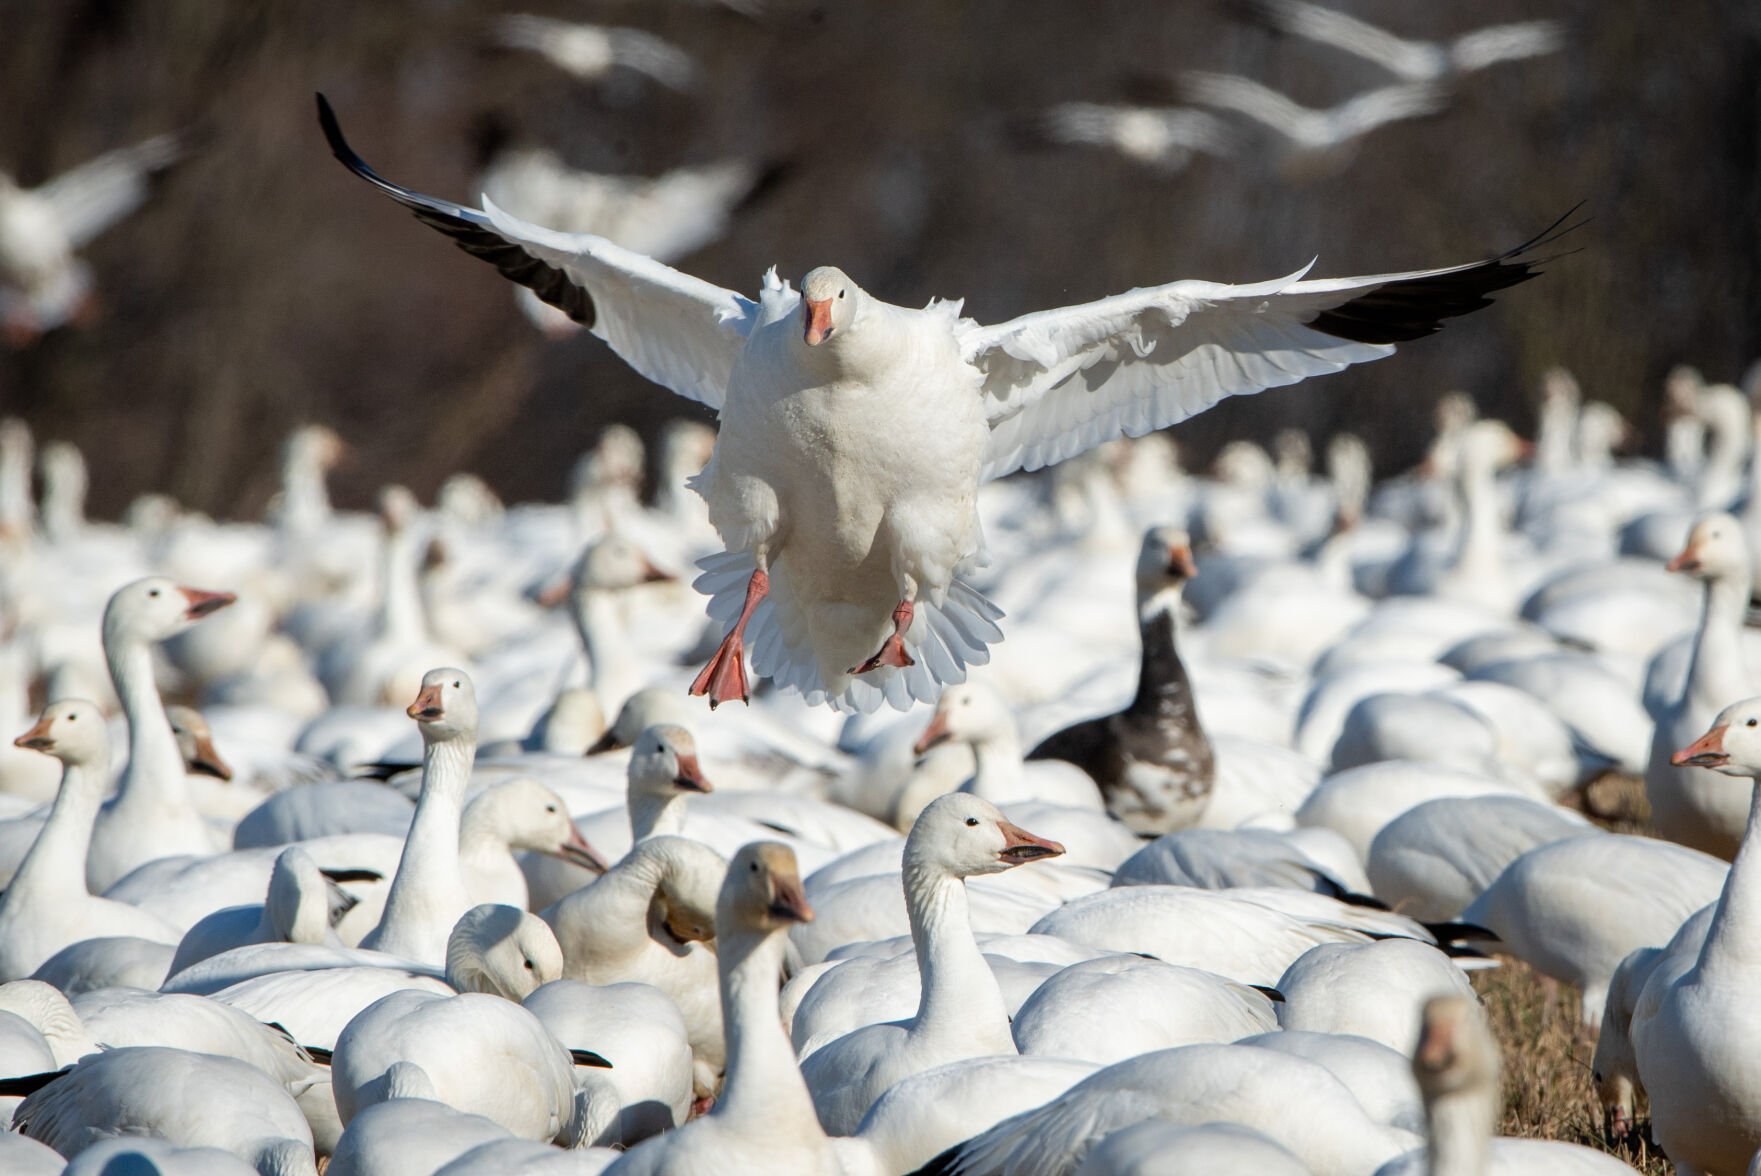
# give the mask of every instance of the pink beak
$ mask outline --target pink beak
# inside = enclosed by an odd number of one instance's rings
[[[12,741],[16,747],[47,753],[55,745],[50,733],[50,721],[46,718],[42,718],[29,730]]]
[[[1713,768],[1727,764],[1730,758],[1723,746],[1723,739],[1728,727],[1721,725],[1713,728],[1689,746],[1674,753],[1671,757],[1671,765]]]
[[[703,773],[695,755],[678,755],[677,760],[678,769],[673,782],[679,788],[685,791],[700,793],[708,793],[713,791],[713,786]]]
[[[583,836],[571,821],[570,834],[552,855],[561,859],[589,870],[597,874],[604,874],[610,867],[606,860]]]
[[[804,340],[808,346],[817,346],[834,332],[831,309],[832,303],[831,298],[816,300],[804,298],[803,303],[806,314]]]
[[[1673,572],[1686,572],[1691,573],[1699,569],[1700,562],[1696,545],[1690,544],[1666,564],[1666,571]]]
[[[1183,545],[1176,545],[1169,548],[1168,572],[1189,580],[1197,576],[1198,571],[1189,546]]]
[[[1005,820],[998,824],[1005,837],[1005,845],[998,855],[1001,860],[1012,866],[1042,858],[1062,855],[1066,851],[1060,843],[1038,837]]]
[[[934,747],[951,739],[945,714],[939,708],[934,714],[930,722],[913,746],[914,755],[921,756]]]
[[[180,586],[178,590],[187,600],[186,618],[193,621],[208,615],[235,602],[237,596],[228,592],[214,592]]]
[[[411,703],[406,712],[410,718],[420,721],[434,721],[444,716],[444,708],[439,685],[422,686],[415,701]]]

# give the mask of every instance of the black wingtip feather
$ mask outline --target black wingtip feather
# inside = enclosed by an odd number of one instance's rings
[[[534,256],[496,232],[481,213],[412,191],[379,175],[350,147],[324,94],[315,95],[320,126],[334,156],[353,173],[411,210],[419,220],[452,238],[461,250],[491,263],[508,279],[531,289],[542,299],[585,327],[593,327],[597,315],[591,296],[562,270]]]
[[[1531,280],[1542,272],[1538,267],[1561,255],[1525,260],[1518,259],[1557,240],[1588,223],[1588,217],[1566,226],[1566,222],[1584,206],[1581,201],[1529,241],[1479,263],[1447,272],[1387,283],[1361,296],[1317,315],[1308,325],[1337,338],[1369,344],[1391,344],[1410,341],[1437,332],[1445,319],[1462,316],[1492,304],[1491,293]]]
[[[38,1091],[71,1072],[72,1066],[60,1070],[41,1073],[0,1078],[0,1097],[25,1097]]]
[[[570,1048],[569,1052],[572,1062],[577,1065],[609,1069],[614,1068],[612,1063],[601,1055],[589,1050]]]

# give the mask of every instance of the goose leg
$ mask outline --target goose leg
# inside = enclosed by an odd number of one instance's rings
[[[853,675],[866,673],[884,666],[903,668],[916,664],[905,650],[904,635],[911,625],[914,615],[914,605],[910,597],[901,600],[892,613],[894,631],[883,643],[879,651],[859,666],[847,671]]]
[[[749,703],[744,667],[743,646],[744,630],[755,608],[769,591],[769,574],[762,568],[757,568],[750,578],[742,611],[708,663],[694,680],[688,694],[695,696],[708,695],[711,709],[715,709],[720,703],[736,699]]]

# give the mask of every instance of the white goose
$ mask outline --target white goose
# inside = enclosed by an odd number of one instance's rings
[[[1672,762],[1671,753],[1703,732],[1724,704],[1752,693],[1755,683],[1744,654],[1742,635],[1751,581],[1751,558],[1739,520],[1717,512],[1696,522],[1682,551],[1669,563],[1669,570],[1686,573],[1704,583],[1703,606],[1685,689],[1668,712],[1657,716],[1646,773],[1646,791],[1657,830],[1670,839],[1727,859],[1734,856],[1743,835],[1746,819],[1741,796],[1713,772]]]
[[[277,856],[263,904],[228,908],[202,918],[182,936],[171,965],[171,974],[230,948],[256,943],[280,942],[342,945],[333,928],[360,900],[340,888],[341,882],[381,880],[378,870],[323,870],[306,850],[296,845],[288,847]]]
[[[185,778],[185,765],[154,680],[152,645],[174,635],[234,600],[232,594],[181,587],[165,577],[148,577],[119,588],[106,606],[103,621],[103,645],[111,677],[128,722],[130,755],[114,796],[97,815],[87,862],[87,881],[99,893],[137,866],[153,859],[180,854],[207,854],[219,848],[215,834],[194,805]]]
[[[717,703],[747,696],[745,661],[749,642],[754,670],[802,692],[810,702],[865,710],[931,700],[1000,638],[997,610],[962,579],[984,562],[975,501],[980,479],[1054,463],[1121,434],[1143,434],[1191,416],[1228,395],[1250,393],[1392,354],[1392,344],[1433,331],[1442,318],[1483,305],[1483,295],[1533,276],[1515,253],[1463,267],[1412,274],[1303,282],[1300,273],[1259,285],[1171,284],[984,328],[960,317],[956,303],[937,302],[921,312],[881,303],[832,266],[810,271],[799,294],[771,273],[755,302],[588,235],[568,236],[522,223],[490,204],[483,212],[423,196],[381,179],[349,147],[322,97],[319,118],[338,160],[435,227],[482,250],[483,256],[606,339],[636,370],[722,413],[717,453],[696,481],[728,550],[705,561],[700,586],[729,633],[691,689]]]
[[[1095,783],[1084,770],[1057,758],[1025,762],[1018,723],[1001,693],[986,682],[957,683],[944,691],[913,749],[918,756],[946,743],[964,743],[971,749],[975,770],[959,788],[999,806],[1029,800],[1096,810],[1102,809],[1102,797]],[[925,795],[926,790],[941,786],[940,773],[930,773],[907,786],[898,799],[893,823],[904,827],[936,794]]]
[[[177,931],[163,920],[137,907],[91,895],[86,886],[85,863],[93,826],[108,779],[109,747],[103,716],[95,704],[79,700],[52,702],[34,727],[13,741],[18,747],[48,754],[63,763],[62,782],[51,813],[19,868],[0,897],[0,982],[25,978],[64,947],[93,937],[129,936],[174,944]]]
[[[1752,786],[1749,822],[1698,955],[1687,969],[1659,969],[1648,983],[1632,1019],[1631,1036],[1640,1075],[1651,1102],[1653,1134],[1682,1172],[1743,1173],[1761,1144],[1761,1104],[1754,1095],[1761,1086],[1761,1041],[1747,1012],[1754,983],[1757,946],[1756,911],[1761,872],[1757,872],[1757,828],[1761,826],[1761,782]],[[1725,707],[1701,737],[1676,753],[1675,762],[1711,769],[1722,775],[1761,781],[1761,699],[1751,698]]]
[[[873,1102],[892,1084],[923,1069],[964,1058],[1011,1052],[1015,1047],[1003,998],[972,935],[965,890],[966,877],[998,873],[1029,861],[1061,854],[1064,848],[1013,825],[988,801],[958,793],[939,798],[923,809],[905,842],[902,874],[922,992],[915,1016],[903,1022],[872,1024],[828,1043],[806,1057],[801,1068],[822,1126],[832,1135],[851,1135]]]
[[[813,1105],[777,1016],[777,998],[788,927],[812,919],[791,851],[778,842],[759,842],[744,847],[731,862],[716,905],[720,989],[728,1034],[727,1081],[711,1113],[635,1147],[606,1170],[608,1176],[741,1176],[785,1171],[809,1176],[833,1176],[843,1170],[816,1117]]]
[[[408,714],[419,723],[424,744],[422,790],[380,924],[362,940],[362,946],[435,965],[445,960],[447,938],[458,919],[471,905],[459,859],[461,811],[476,746],[477,707],[473,683],[463,670],[444,667],[426,672],[416,700],[409,705]]]
[[[1334,9],[1302,0],[1256,0],[1247,11],[1276,30],[1341,50],[1371,63],[1406,81],[1444,81],[1500,63],[1555,53],[1564,45],[1563,31],[1555,21],[1535,21],[1487,26],[1455,37],[1446,42],[1425,42],[1406,39]]]

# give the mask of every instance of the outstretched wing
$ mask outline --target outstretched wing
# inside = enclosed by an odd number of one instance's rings
[[[1395,344],[1433,333],[1448,319],[1488,305],[1490,293],[1537,276],[1536,262],[1521,256],[1554,238],[1557,222],[1545,234],[1505,254],[1468,265],[1407,273],[1303,281],[1307,268],[1269,282],[1243,286],[1186,280],[1138,290],[1078,306],[1035,312],[996,326],[970,325],[960,337],[964,358],[980,372],[991,431],[984,472],[987,479],[1056,463],[1119,436],[1137,436],[1177,423],[1230,396],[1252,394],[1393,354]]]
[[[319,119],[334,154],[347,168],[413,211],[418,219],[450,237],[466,252],[490,262],[504,275],[589,329],[641,374],[680,395],[719,410],[723,404],[729,374],[757,317],[757,303],[589,234],[564,234],[521,222],[486,200],[482,211],[413,192],[378,175],[349,147],[325,98],[318,96]]]
[[[179,160],[184,150],[183,138],[176,134],[163,134],[134,145],[107,152],[60,175],[42,186],[37,193],[53,207],[58,222],[74,246],[79,248],[138,208],[147,198],[152,178]]]

